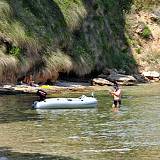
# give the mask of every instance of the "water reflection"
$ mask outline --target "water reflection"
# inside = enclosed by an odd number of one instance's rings
[[[36,112],[31,111],[31,107],[32,99],[36,98],[31,96],[25,95],[17,95],[19,96],[12,95],[14,96],[11,95],[7,96],[1,96],[0,99],[0,113],[1,111],[0,118],[0,123],[11,123],[21,121],[29,121],[27,120],[33,121],[38,120],[39,117],[36,116]]]
[[[0,160],[77,160],[79,159],[75,159],[68,157],[62,156],[58,156],[54,155],[56,156],[51,155],[36,153],[24,153],[16,152],[12,151],[12,148],[4,147],[0,147]]]
[[[81,115],[82,113],[85,117],[86,116],[89,114],[96,114],[97,112],[97,108],[93,108],[91,109],[47,109],[49,110],[45,109],[37,109],[35,110],[38,116],[41,117],[45,118],[46,116],[46,118],[55,119],[60,116],[62,115],[67,117],[71,115],[74,116]]]

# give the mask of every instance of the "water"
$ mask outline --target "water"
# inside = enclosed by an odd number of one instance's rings
[[[145,85],[130,87],[122,87],[123,93],[122,106],[119,112],[113,112],[111,108],[112,102],[112,97],[109,96],[108,92],[104,91],[96,92],[95,94],[98,100],[98,108],[94,109],[72,110],[33,110],[31,107],[32,102],[37,98],[30,95],[8,96],[0,96],[0,160],[67,160],[128,160],[132,159],[137,160],[160,160],[160,90],[159,92],[160,84],[152,84],[150,85]]]

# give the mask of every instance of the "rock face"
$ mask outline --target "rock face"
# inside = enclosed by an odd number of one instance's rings
[[[121,74],[112,74],[108,76],[108,80],[113,81],[126,82],[136,82],[136,80],[133,76]]]
[[[106,85],[110,86],[114,84],[113,83],[105,79],[101,78],[94,78],[92,81],[92,85],[95,85],[93,86],[98,85],[102,86]]]
[[[134,74],[134,78],[136,78],[136,80],[140,83],[145,83],[149,82],[149,79],[145,77],[141,74]]]

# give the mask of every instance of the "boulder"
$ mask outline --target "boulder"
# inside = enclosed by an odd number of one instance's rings
[[[107,75],[107,76],[111,74],[112,70],[113,69],[105,68],[102,72],[103,75]]]
[[[109,75],[106,75],[102,73],[103,74],[98,75],[98,78],[106,79],[108,76]]]
[[[113,83],[105,79],[101,78],[94,78],[92,81],[92,85],[98,85],[102,86],[106,85],[110,86],[114,84]]]
[[[141,73],[143,74],[142,75],[145,77],[150,78],[148,79],[153,78],[159,78],[160,77],[160,73],[155,71],[145,71]]]
[[[146,77],[140,74],[134,74],[134,76],[138,82],[143,83],[145,83],[149,82],[149,79]]]
[[[159,21],[160,20],[160,16],[159,16],[155,14],[151,14],[150,19],[155,22]]]
[[[121,74],[110,74],[107,79],[110,81],[115,82],[113,81],[121,82],[123,85],[123,83],[126,84],[124,83],[129,84],[130,81],[132,84],[138,81],[133,77],[133,76]]]

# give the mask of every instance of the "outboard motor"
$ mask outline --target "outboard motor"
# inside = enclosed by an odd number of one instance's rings
[[[44,91],[40,89],[38,89],[37,93],[36,93],[38,97],[39,95],[39,101],[44,101],[46,99],[47,93]]]

